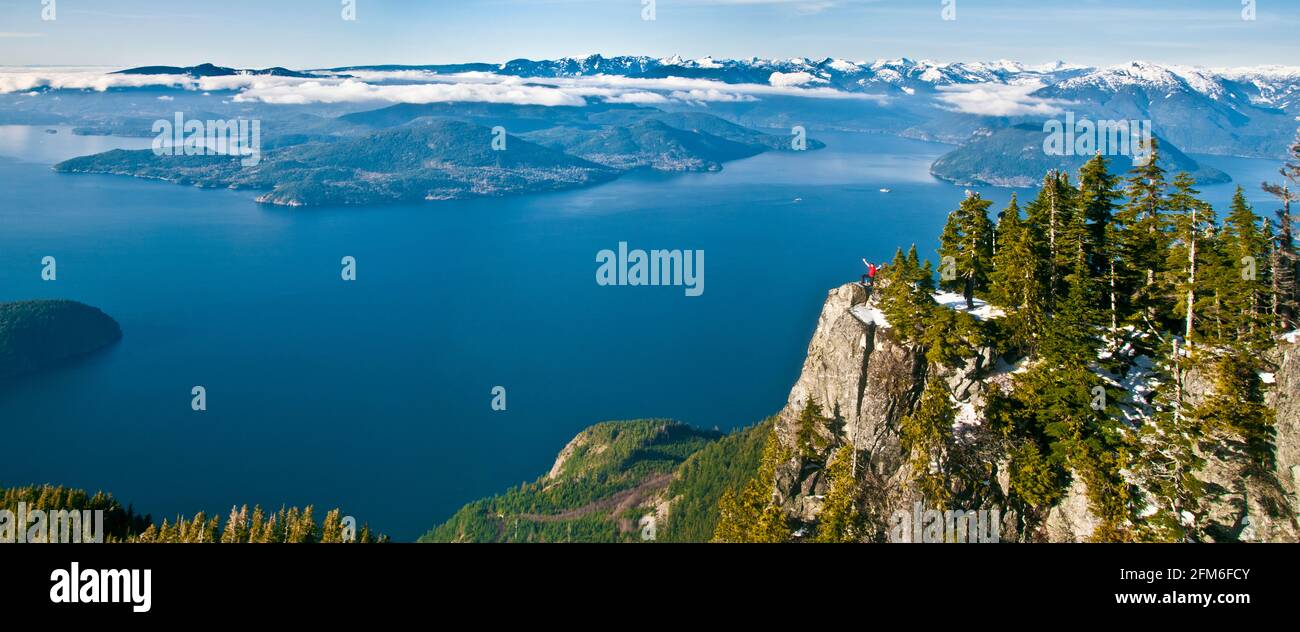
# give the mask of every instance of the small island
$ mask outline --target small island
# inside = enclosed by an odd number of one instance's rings
[[[121,328],[116,321],[97,308],[70,300],[32,300],[15,302],[0,303],[0,378],[43,370],[110,345],[122,337]]]

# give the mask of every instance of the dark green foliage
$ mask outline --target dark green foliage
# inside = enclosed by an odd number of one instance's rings
[[[942,261],[940,266],[941,288],[962,293],[970,307],[975,294],[987,291],[992,267],[994,230],[987,213],[992,203],[981,198],[978,193],[969,192],[957,209],[951,213],[940,237],[939,253]]]
[[[770,419],[757,425],[735,432],[707,445],[691,456],[677,468],[675,476],[668,489],[667,497],[673,500],[666,526],[659,529],[658,542],[706,542],[713,538],[718,522],[718,504],[725,490],[739,490],[759,468],[765,440],[771,432],[774,422]]]
[[[113,319],[97,309],[77,302],[62,300],[38,300],[7,303],[0,303],[0,376],[9,376],[49,368],[69,359],[101,348],[118,340],[122,334],[120,327]]]
[[[823,415],[821,407],[814,399],[810,399],[798,418],[796,439],[799,457],[805,460],[812,459],[826,447],[826,443],[819,430],[823,430],[829,420]]]
[[[1091,156],[1081,154],[1073,155],[1051,155],[1044,151],[1044,126],[1040,123],[1025,123],[999,128],[985,134],[978,134],[968,142],[939,158],[931,167],[931,173],[941,179],[965,186],[980,186],[985,185],[1027,187],[1033,186],[1047,171],[1074,172],[1080,170]],[[1231,177],[1217,169],[1199,163],[1163,140],[1156,138],[1166,149],[1160,157],[1162,167],[1172,171],[1187,171],[1195,175],[1198,182],[1206,184],[1229,182]]]
[[[610,513],[624,500],[649,500],[653,493],[667,486],[675,468],[700,449],[722,437],[719,433],[698,430],[683,424],[662,420],[600,423],[585,430],[566,447],[567,456],[554,477],[546,476],[511,489],[503,494],[468,504],[449,519],[420,538],[425,542],[616,541],[639,539],[639,532],[619,528],[617,517]],[[566,523],[575,522],[572,536]]]
[[[783,510],[773,504],[776,468],[789,457],[774,433],[768,435],[757,473],[738,490],[726,489],[719,501],[719,518],[713,541],[728,543],[777,543],[789,541],[792,535],[788,520]]]
[[[347,116],[344,121],[393,127],[357,134],[356,128],[337,136],[306,135],[293,139],[275,136],[268,138],[257,164],[242,164],[240,156],[160,156],[149,150],[117,150],[68,160],[55,166],[61,172],[129,175],[198,186],[263,190],[260,202],[290,206],[359,205],[521,194],[569,189],[606,182],[629,170],[647,168],[665,171],[717,171],[724,162],[790,147],[789,139],[750,130],[701,113],[672,115],[654,109],[558,108],[536,120],[512,121],[531,133],[505,137],[505,149],[494,148],[495,128],[508,120],[490,115],[511,108],[469,105],[450,113],[443,104],[405,105]],[[808,150],[825,145],[809,139]]]
[[[853,468],[854,460],[853,447],[845,444],[835,451],[829,460],[826,471],[829,483],[822,510],[818,517],[817,531],[813,541],[825,543],[852,542],[861,541],[863,534],[863,527],[859,509],[862,493],[861,485],[854,474]]]
[[[900,441],[903,448],[908,454],[912,469],[913,479],[929,504],[934,507],[946,507],[951,495],[951,484],[948,465],[954,445],[953,428],[955,410],[947,389],[940,379],[927,380],[926,387],[916,410],[901,420],[899,430]]]
[[[35,509],[46,510],[104,511],[104,542],[156,543],[344,543],[344,533],[341,513],[337,508],[328,512],[323,523],[317,523],[311,505],[303,509],[281,507],[279,511],[267,514],[258,506],[250,514],[247,506],[233,509],[223,529],[220,519],[200,512],[191,517],[179,516],[155,525],[148,515],[140,516],[130,507],[125,508],[109,494],[101,492],[91,495],[82,490],[49,485],[0,488],[0,509],[16,512],[20,503],[24,503],[28,512]],[[362,543],[388,542],[388,537],[373,532],[367,524],[357,528],[353,542]]]

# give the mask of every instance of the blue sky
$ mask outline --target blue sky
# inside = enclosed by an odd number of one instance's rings
[[[1140,60],[1199,65],[1300,64],[1300,0],[1257,0],[1255,21],[1243,20],[1240,0],[656,0],[655,21],[642,20],[642,0],[356,0],[357,21],[343,21],[340,0],[0,0],[0,65],[100,65],[189,64],[209,61],[223,65],[313,67],[381,63],[436,63],[466,61],[503,61],[517,57],[546,58],[593,53],[733,57],[839,57],[853,60],[904,57],[966,62],[1004,58],[1036,63],[1058,60],[1098,65]],[[55,21],[42,21],[42,2],[55,1]],[[944,1],[956,4],[956,21],[941,18]]]

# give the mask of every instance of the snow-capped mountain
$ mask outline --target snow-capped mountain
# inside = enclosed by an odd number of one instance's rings
[[[903,58],[855,61],[834,58],[732,59],[632,56],[608,57],[593,55],[552,60],[514,60],[496,67],[499,73],[524,77],[571,77],[605,75],[654,78],[669,77],[705,78],[730,83],[767,83],[773,74],[809,76],[808,82],[851,91],[909,91],[932,90],[939,86],[987,83],[1014,84],[1035,81],[1054,87],[1059,94],[1089,90],[1112,94],[1135,88],[1160,96],[1184,92],[1198,93],[1212,99],[1244,97],[1252,104],[1283,108],[1294,106],[1300,93],[1300,67],[1278,66],[1214,69],[1138,61],[1099,69],[1065,62],[1033,65],[1007,60],[984,62],[941,62]]]
[[[498,73],[524,77],[574,77],[606,75],[646,78],[678,77],[711,80],[729,84],[761,84],[782,87],[823,88],[893,97],[896,110],[937,105],[940,110],[956,110],[957,115],[989,116],[994,114],[953,108],[946,96],[974,85],[1026,91],[1022,97],[1095,118],[1153,121],[1156,132],[1193,152],[1239,155],[1281,156],[1293,137],[1300,112],[1300,67],[1266,66],[1248,68],[1214,69],[1136,61],[1097,69],[1063,62],[1033,65],[1007,60],[984,62],[940,62],[905,58],[855,61],[834,58],[748,59],[617,57],[594,56],[537,61],[515,60],[499,66]],[[952,115],[930,111],[915,132],[919,136],[951,140],[969,125],[949,120]]]

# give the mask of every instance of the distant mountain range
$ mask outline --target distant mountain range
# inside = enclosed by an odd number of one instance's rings
[[[897,97],[891,107],[912,111],[919,105],[1014,124],[1028,118],[1044,118],[1029,107],[1002,112],[957,106],[953,97],[967,87],[983,84],[1017,89],[1024,104],[1039,104],[1100,119],[1152,121],[1156,133],[1191,152],[1266,157],[1283,157],[1300,115],[1300,66],[1262,66],[1246,68],[1208,69],[1136,61],[1103,69],[1064,63],[1030,65],[1012,61],[941,63],[923,60],[900,59],[857,62],[839,59],[763,59],[731,60],[636,57],[592,57],[534,61],[521,59],[501,64],[461,64],[446,66],[360,66],[331,69],[325,72],[419,70],[437,73],[484,72],[521,77],[550,78],[612,76],[649,79],[675,77],[712,80],[728,84],[757,84],[807,88],[829,88],[848,93]],[[956,130],[946,128],[948,116],[929,114],[910,133],[958,143],[982,125],[959,122]]]
[[[307,78],[324,77],[311,73],[294,71],[281,67],[275,67],[263,69],[237,69],[217,66],[210,63],[206,63],[195,66],[184,67],[170,66],[151,66],[132,68],[116,72],[112,74],[135,75],[173,75],[186,76],[191,78],[218,77],[246,75],[279,76],[297,78]]]
[[[1224,99],[1239,105],[1280,109],[1300,115],[1300,66],[1267,65],[1247,68],[1209,69],[1135,61],[1127,64],[1099,68],[1061,62],[1034,65],[1010,61],[944,63],[903,58],[856,62],[832,58],[760,59],[732,60],[665,58],[592,55],[588,57],[539,60],[518,59],[502,64],[474,63],[469,64],[349,66],[316,71],[327,72],[420,70],[439,73],[484,72],[521,77],[551,78],[608,75],[636,78],[682,77],[713,80],[731,84],[769,84],[774,73],[789,85],[823,86],[856,93],[910,94],[935,91],[943,87],[986,83],[1015,85],[1038,81],[1044,84],[1043,97],[1061,93],[1045,88],[1058,85],[1065,91],[1091,86],[1112,94],[1134,88],[1162,95],[1194,93],[1210,99]]]
[[[1074,168],[1079,160],[1047,156],[1041,149],[1043,123],[1072,115],[1079,119],[1149,122],[1172,169],[1190,171],[1202,182],[1222,182],[1227,176],[1198,164],[1191,153],[1279,159],[1294,136],[1300,111],[1300,67],[1267,66],[1233,69],[1206,69],[1136,62],[1101,69],[1065,63],[1030,65],[1012,61],[942,63],[904,59],[857,62],[838,59],[733,60],[594,56],[580,58],[430,65],[376,65],[307,70],[230,68],[211,64],[130,68],[113,75],[130,78],[98,91],[58,89],[58,100],[0,93],[0,123],[73,125],[77,133],[151,137],[152,122],[182,110],[189,118],[258,118],[264,121],[266,164],[230,173],[219,156],[172,159],[121,152],[65,162],[60,170],[129,174],[204,185],[267,189],[263,201],[280,204],[361,204],[408,199],[504,194],[596,183],[630,170],[716,171],[726,162],[773,150],[789,150],[791,128],[884,133],[960,145],[933,165],[935,176],[955,182],[1018,185],[1037,182],[1046,168]],[[412,165],[376,170],[351,158],[372,155],[365,143],[379,143],[379,151],[406,151],[390,143],[437,142],[428,134],[476,135],[499,125],[507,129],[516,146],[537,149],[520,163],[501,164],[477,154],[437,167]],[[316,91],[345,82],[351,93],[372,93],[387,85],[401,88],[393,99],[429,94],[419,84],[445,87],[468,81],[464,101],[433,97],[431,103],[400,103],[376,109],[371,100],[293,98],[298,85]],[[474,99],[483,86],[499,85],[502,77],[533,79],[518,86],[568,90],[565,105],[535,105]],[[270,103],[244,94],[243,76],[264,77],[290,98]],[[645,101],[619,103],[609,95],[631,85]],[[427,123],[440,118],[474,125],[472,132]],[[147,76],[185,77],[194,83],[149,82]],[[421,127],[418,132],[384,133],[405,126]],[[732,98],[695,97],[698,92],[723,94]]]

